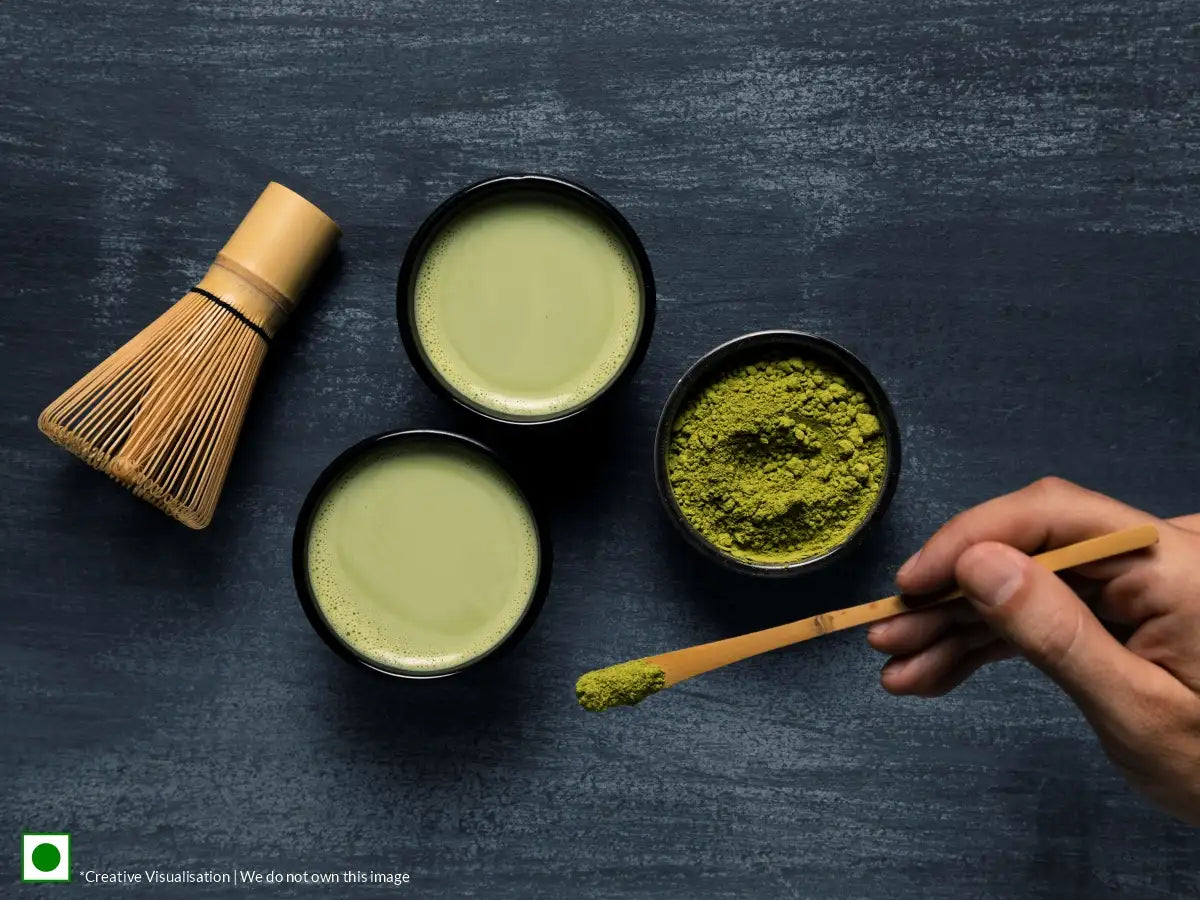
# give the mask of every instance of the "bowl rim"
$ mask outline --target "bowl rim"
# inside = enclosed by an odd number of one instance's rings
[[[818,570],[843,557],[862,541],[871,526],[884,516],[898,485],[902,461],[900,431],[895,411],[883,387],[864,363],[846,347],[826,337],[796,330],[773,329],[748,333],[722,343],[705,353],[689,366],[670,392],[661,412],[654,438],[654,467],[656,488],[665,511],[687,543],[707,558],[731,570],[759,576],[785,578]],[[779,564],[761,563],[736,557],[719,548],[692,526],[677,503],[668,476],[666,462],[672,427],[681,407],[696,388],[724,368],[731,367],[739,356],[756,351],[788,346],[815,351],[816,355],[852,377],[867,394],[882,424],[887,452],[884,481],[867,515],[843,541],[821,554],[792,562]]]
[[[488,420],[505,424],[525,426],[554,424],[578,416],[620,385],[628,381],[644,359],[652,334],[656,316],[657,298],[654,276],[649,257],[637,233],[622,213],[601,195],[586,186],[559,176],[520,172],[487,177],[458,190],[442,201],[422,222],[408,243],[396,282],[396,315],[402,343],[412,364],[426,384],[438,395]],[[527,191],[554,194],[579,204],[604,221],[620,235],[634,259],[642,287],[642,311],[638,335],[620,370],[597,392],[581,404],[561,412],[535,418],[510,416],[476,403],[452,388],[440,375],[423,350],[412,315],[412,284],[430,243],[445,225],[469,207],[505,193]]]
[[[344,450],[324,468],[308,491],[297,518],[293,534],[292,561],[293,576],[300,603],[311,625],[328,646],[344,659],[378,674],[406,680],[421,681],[453,676],[499,657],[512,650],[528,632],[544,606],[550,587],[553,556],[547,523],[540,509],[502,456],[482,442],[458,433],[436,429],[407,429],[379,433],[360,440]],[[533,518],[537,534],[538,556],[538,575],[524,611],[505,637],[484,653],[451,669],[421,672],[393,668],[373,660],[351,647],[327,621],[315,597],[308,570],[308,542],[314,515],[332,483],[370,453],[389,445],[419,443],[452,444],[480,454],[508,477]]]

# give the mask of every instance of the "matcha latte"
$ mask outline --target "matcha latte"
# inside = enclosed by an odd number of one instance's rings
[[[537,190],[508,192],[469,204],[439,225],[425,245],[410,282],[411,324],[426,364],[450,392],[479,411],[507,420],[536,421],[560,418],[585,406],[618,378],[634,354],[645,320],[645,285],[638,259],[612,222],[584,204]]]
[[[318,615],[339,642],[370,665],[400,674],[433,675],[457,670],[488,654],[512,635],[533,603],[541,568],[538,530],[535,518],[515,483],[485,452],[468,442],[444,437],[382,442],[351,462],[326,487],[313,508],[305,553],[308,582]]]

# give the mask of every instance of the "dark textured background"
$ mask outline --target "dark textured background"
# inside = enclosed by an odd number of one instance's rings
[[[585,669],[883,595],[893,567],[951,512],[1050,472],[1073,478],[1164,515],[1198,510],[1200,273],[1200,11],[1194,3],[911,2],[486,2],[7,0],[0,6],[0,437],[4,623],[0,638],[0,895],[19,894],[19,830],[73,831],[74,868],[407,869],[413,897],[1197,897],[1200,892],[1200,838],[1144,805],[1113,774],[1073,707],[1021,662],[998,665],[939,702],[892,699],[877,687],[878,658],[854,632],[728,669],[615,715],[590,716],[573,706],[572,680]],[[437,201],[472,179],[514,169],[577,177],[612,199],[642,233],[660,284],[659,327],[636,381],[574,433],[523,447],[456,414],[426,391],[402,354],[394,322],[393,281],[407,237]],[[414,687],[362,675],[325,650],[300,613],[290,579],[290,530],[306,489],[328,460],[363,435],[400,426],[454,426],[516,450],[548,488],[557,562],[549,605],[519,653],[480,675]],[[657,411],[689,360],[738,333],[779,325],[827,334],[861,354],[889,390],[902,420],[906,463],[886,526],[841,568],[784,587],[723,577],[682,547],[654,497],[648,453]],[[190,286],[269,178],[303,191],[344,225],[343,256],[270,357],[214,526],[192,534],[53,447],[34,428],[40,408]],[[135,892],[78,885],[29,889],[28,896]],[[246,892],[192,887],[153,891],[159,897],[224,897]],[[364,887],[308,895],[362,896]]]

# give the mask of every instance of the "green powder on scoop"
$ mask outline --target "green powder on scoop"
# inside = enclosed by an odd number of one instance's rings
[[[665,687],[665,676],[662,669],[645,660],[634,660],[586,673],[577,680],[576,691],[579,704],[590,711],[602,711],[620,705],[632,706]]]
[[[882,487],[886,468],[886,445],[880,423],[865,394],[841,373],[821,363],[799,358],[778,358],[731,369],[693,397],[676,418],[667,455],[667,471],[673,495],[685,518],[701,535],[731,555],[751,561],[785,563],[821,555],[844,541],[867,517]]]

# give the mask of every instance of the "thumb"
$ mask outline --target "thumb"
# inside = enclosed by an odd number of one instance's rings
[[[1122,706],[1136,681],[1141,660],[1119,643],[1101,624],[1088,607],[1062,580],[1023,553],[1005,544],[987,542],[973,545],[961,554],[955,566],[955,576],[974,608],[989,625],[1018,649],[1022,655],[1057,681],[1086,711],[1101,712]]]

